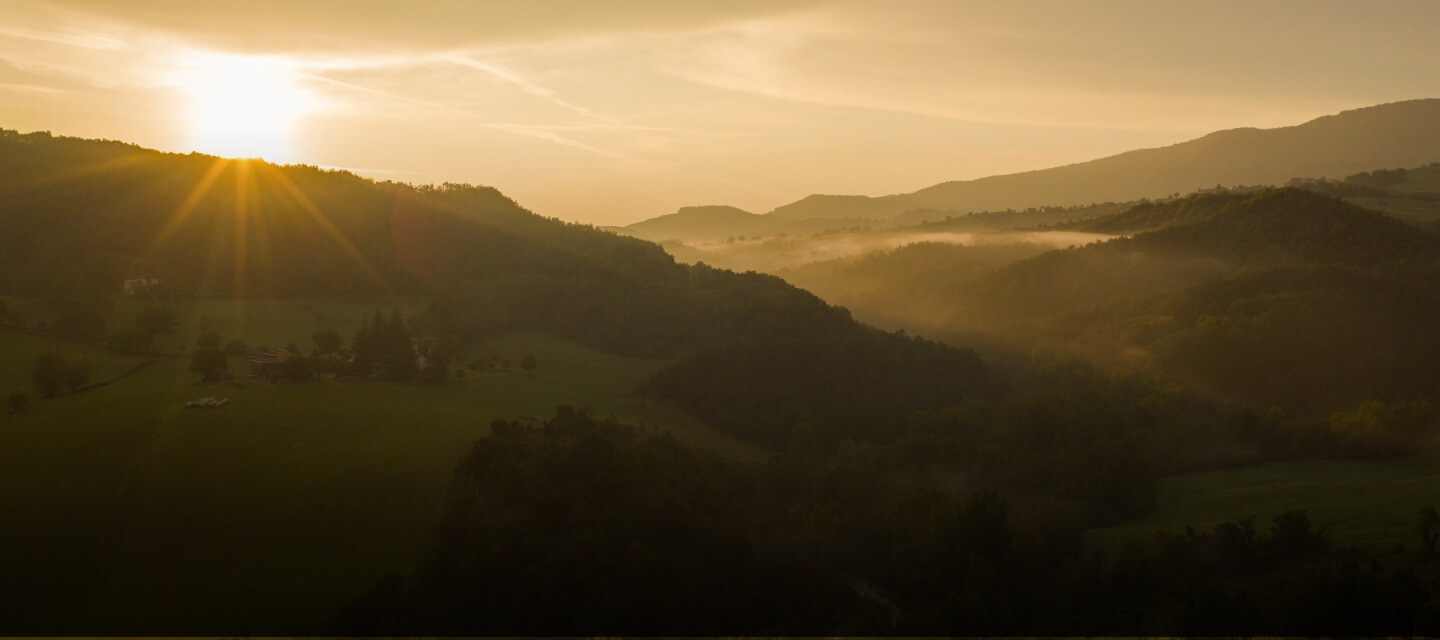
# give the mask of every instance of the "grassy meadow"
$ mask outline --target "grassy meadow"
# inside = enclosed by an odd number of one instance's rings
[[[1398,197],[1367,197],[1352,197],[1346,199],[1359,206],[1381,212],[1412,223],[1421,224],[1431,224],[1440,219],[1440,201],[1416,198]]]
[[[1355,547],[1372,552],[1388,552],[1400,544],[1412,550],[1418,547],[1417,513],[1425,503],[1440,507],[1440,458],[1414,458],[1397,460],[1339,461],[1314,460],[1281,462],[1240,468],[1178,475],[1163,479],[1158,486],[1158,509],[1140,521],[1089,532],[1094,541],[1113,547],[1130,540],[1147,540],[1158,531],[1183,534],[1187,525],[1205,533],[1217,524],[1254,515],[1259,530],[1267,531],[1272,517],[1289,510],[1304,509],[1315,523],[1324,527],[1332,546],[1343,548]]]
[[[32,402],[23,411],[0,420],[0,503],[8,507],[0,533],[0,563],[32,577],[26,584],[5,583],[0,611],[21,612],[54,631],[84,634],[88,631],[167,633],[153,624],[162,619],[178,630],[225,629],[226,621],[245,620],[277,631],[308,627],[387,573],[407,570],[437,516],[449,478],[459,460],[494,418],[543,419],[559,404],[590,406],[595,414],[673,433],[678,440],[742,459],[760,460],[762,452],[716,433],[681,411],[631,394],[636,385],[664,365],[663,361],[610,356],[543,333],[521,333],[467,345],[465,359],[495,356],[513,363],[434,385],[324,379],[300,383],[248,381],[245,357],[231,358],[235,382],[199,385],[185,358],[161,357],[141,371],[110,386]],[[309,347],[309,334],[327,322],[347,337],[375,301],[250,303],[244,323],[227,330],[216,322],[227,303],[216,301],[182,305],[182,329],[191,330],[202,313],[229,339],[238,335],[254,345],[292,342]],[[91,360],[94,381],[111,377],[146,359],[114,354],[94,345],[0,331],[0,389],[8,393],[26,386],[33,357],[50,348]],[[206,396],[228,397],[230,404],[218,409],[186,409],[185,401]],[[526,353],[539,363],[533,371],[522,371],[518,364]]]

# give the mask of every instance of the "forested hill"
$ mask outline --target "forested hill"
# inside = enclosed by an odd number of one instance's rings
[[[492,188],[455,185],[424,187],[370,181],[346,172],[158,152],[118,142],[86,140],[0,130],[0,225],[0,293],[118,292],[124,278],[144,275],[157,276],[172,295],[276,296],[345,293],[419,293],[431,286],[498,269],[555,272],[599,268],[635,275],[666,267],[672,262],[653,245],[535,216]]]
[[[1391,261],[1436,256],[1440,246],[1440,238],[1420,232],[1412,225],[1338,199],[1295,188],[1289,188],[1248,193],[1202,193],[1163,203],[1140,203],[1127,211],[1086,223],[1082,228],[1099,233],[1142,233],[1130,241],[1138,247],[1174,255],[1186,253],[1258,260],[1296,261],[1371,266]]]
[[[787,219],[852,216],[888,219],[914,209],[965,212],[1127,200],[1188,192],[1215,185],[1283,184],[1293,177],[1341,177],[1379,167],[1416,166],[1440,159],[1440,98],[1391,103],[1341,112],[1294,126],[1271,129],[1240,128],[1215,132],[1201,138],[1161,148],[1136,150],[1087,162],[1034,171],[938,184],[912,193],[879,197],[815,195],[775,209],[770,215]]]
[[[47,297],[80,314],[104,313],[103,300],[120,296],[124,279],[144,275],[160,279],[159,296],[308,296],[360,293],[408,293],[434,296],[424,320],[436,331],[470,338],[517,330],[546,330],[611,353],[676,359],[650,390],[678,401],[716,426],[758,442],[783,441],[797,423],[809,423],[823,439],[884,439],[892,418],[915,410],[940,408],[999,388],[974,353],[869,328],[852,320],[848,312],[773,277],[678,264],[655,244],[531,214],[492,188],[461,185],[423,187],[367,180],[345,172],[157,152],[126,144],[3,131],[0,139],[0,294]]]
[[[819,263],[786,273],[792,281],[855,310],[859,316],[967,344],[985,344],[998,352],[1070,354],[1122,370],[1138,370],[1215,399],[1321,417],[1371,401],[1402,402],[1440,399],[1440,337],[1433,329],[1434,317],[1440,317],[1440,233],[1305,187],[1200,193],[1161,202],[1143,202],[1118,213],[1064,227],[1125,236],[1053,252],[1034,245],[912,245],[856,259]],[[1417,188],[1429,173],[1411,170]]]
[[[1068,251],[1055,251],[1012,264],[965,286],[965,295],[952,309],[951,326],[986,326],[1024,343],[1062,345],[1108,359],[1123,357],[1187,385],[1233,400],[1319,413],[1348,409],[1371,398],[1394,401],[1433,397],[1440,388],[1440,340],[1429,326],[1440,311],[1440,237],[1395,219],[1331,197],[1296,189],[1273,189],[1248,194],[1198,195],[1162,204],[1141,205],[1095,225],[1144,223],[1162,228]]]

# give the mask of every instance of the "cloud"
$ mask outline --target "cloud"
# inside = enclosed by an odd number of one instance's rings
[[[116,51],[125,49],[128,45],[122,40],[102,34],[67,31],[45,31],[13,26],[0,26],[0,37],[5,37],[105,51]]]
[[[517,73],[500,65],[481,61],[465,55],[453,54],[442,57],[445,61],[485,72],[517,87],[527,93],[585,117],[608,122],[609,119],[596,113],[590,109],[559,98],[554,90],[540,86],[523,78]]]
[[[387,0],[249,0],[245,2],[185,3],[181,11],[172,0],[53,0],[52,6],[150,30],[182,35],[194,45],[237,52],[280,52],[295,54],[328,51],[354,51],[359,47],[380,52],[408,52],[493,47],[607,33],[627,34],[650,31],[684,29],[751,16],[788,12],[816,2],[803,1],[731,0],[724,2],[689,0],[553,0],[530,2],[503,0],[421,0],[400,4]]]

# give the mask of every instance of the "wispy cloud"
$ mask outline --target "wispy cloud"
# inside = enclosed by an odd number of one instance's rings
[[[550,128],[516,124],[485,122],[484,126],[497,130],[547,141],[559,145],[582,150],[614,160],[630,161],[637,159],[632,155],[613,151],[586,144],[560,134]]]
[[[102,33],[68,29],[41,29],[19,26],[13,25],[0,25],[0,37],[4,37],[104,51],[119,51],[129,47],[128,43],[119,38]]]
[[[494,63],[481,61],[465,55],[453,54],[442,57],[445,61],[468,68],[482,71],[517,87],[529,94],[585,117],[607,122],[612,120],[588,108],[560,98],[554,90],[533,83],[514,71]]]
[[[33,93],[38,93],[56,95],[65,94],[70,92],[60,89],[42,85],[18,83],[10,83],[0,82],[0,90],[4,90]]]

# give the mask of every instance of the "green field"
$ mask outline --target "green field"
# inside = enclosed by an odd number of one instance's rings
[[[92,381],[100,381],[115,377],[149,358],[120,354],[86,341],[70,340],[0,331],[0,394],[7,395],[12,392],[22,390],[34,395],[34,390],[29,388],[31,384],[31,364],[41,354],[54,351],[71,360],[84,360],[89,361]]]
[[[292,343],[306,351],[313,347],[312,335],[320,329],[334,329],[348,342],[359,328],[379,310],[387,317],[396,309],[410,318],[422,312],[429,299],[418,297],[388,297],[351,296],[347,297],[267,299],[200,299],[152,302],[122,296],[107,318],[109,332],[117,332],[133,326],[135,314],[146,305],[159,304],[174,308],[178,314],[178,331],[172,335],[158,337],[151,347],[157,351],[173,353],[190,352],[201,330],[202,321],[228,341],[237,338],[244,339],[252,349],[264,346],[279,347]],[[49,302],[32,298],[6,298],[5,303],[19,314],[19,320],[31,328],[41,328],[53,320],[55,312]]]
[[[764,453],[718,434],[676,408],[635,397],[631,390],[665,362],[612,356],[545,334],[523,333],[465,346],[470,355],[496,355],[513,362],[532,353],[540,365],[532,372],[497,368],[434,386],[332,380],[292,383],[245,381],[245,358],[232,358],[231,368],[243,377],[224,385],[199,385],[184,358],[158,358],[152,366],[115,384],[69,396],[40,400],[0,423],[0,495],[6,526],[0,528],[0,566],[15,568],[0,587],[0,612],[49,623],[47,632],[167,633],[221,631],[247,622],[257,632],[307,628],[385,573],[405,571],[435,519],[455,464],[496,417],[544,419],[560,404],[589,405],[595,413],[674,434],[679,440],[742,459],[759,460]],[[0,381],[11,391],[24,383],[32,355],[57,344],[66,354],[91,358],[98,380],[144,359],[113,355],[96,347],[6,332],[0,334]],[[184,401],[205,396],[229,397],[229,405],[218,409],[185,409]],[[247,334],[280,337],[286,329],[269,320],[273,329],[246,328]]]
[[[1426,200],[1415,198],[1393,197],[1350,197],[1348,201],[1359,206],[1384,213],[1409,222],[1421,224],[1428,224],[1440,220],[1440,201]]]
[[[1147,540],[1157,532],[1183,533],[1187,524],[1199,531],[1209,531],[1218,523],[1254,516],[1261,531],[1268,530],[1270,519],[1286,510],[1305,509],[1313,521],[1325,527],[1332,546],[1386,552],[1401,544],[1412,549],[1419,543],[1415,529],[1419,509],[1427,503],[1440,507],[1440,461],[1431,457],[1398,460],[1366,461],[1301,461],[1267,464],[1244,468],[1171,476],[1158,483],[1158,509],[1146,519],[1121,526],[1090,531],[1093,541],[1113,548],[1129,540]]]

